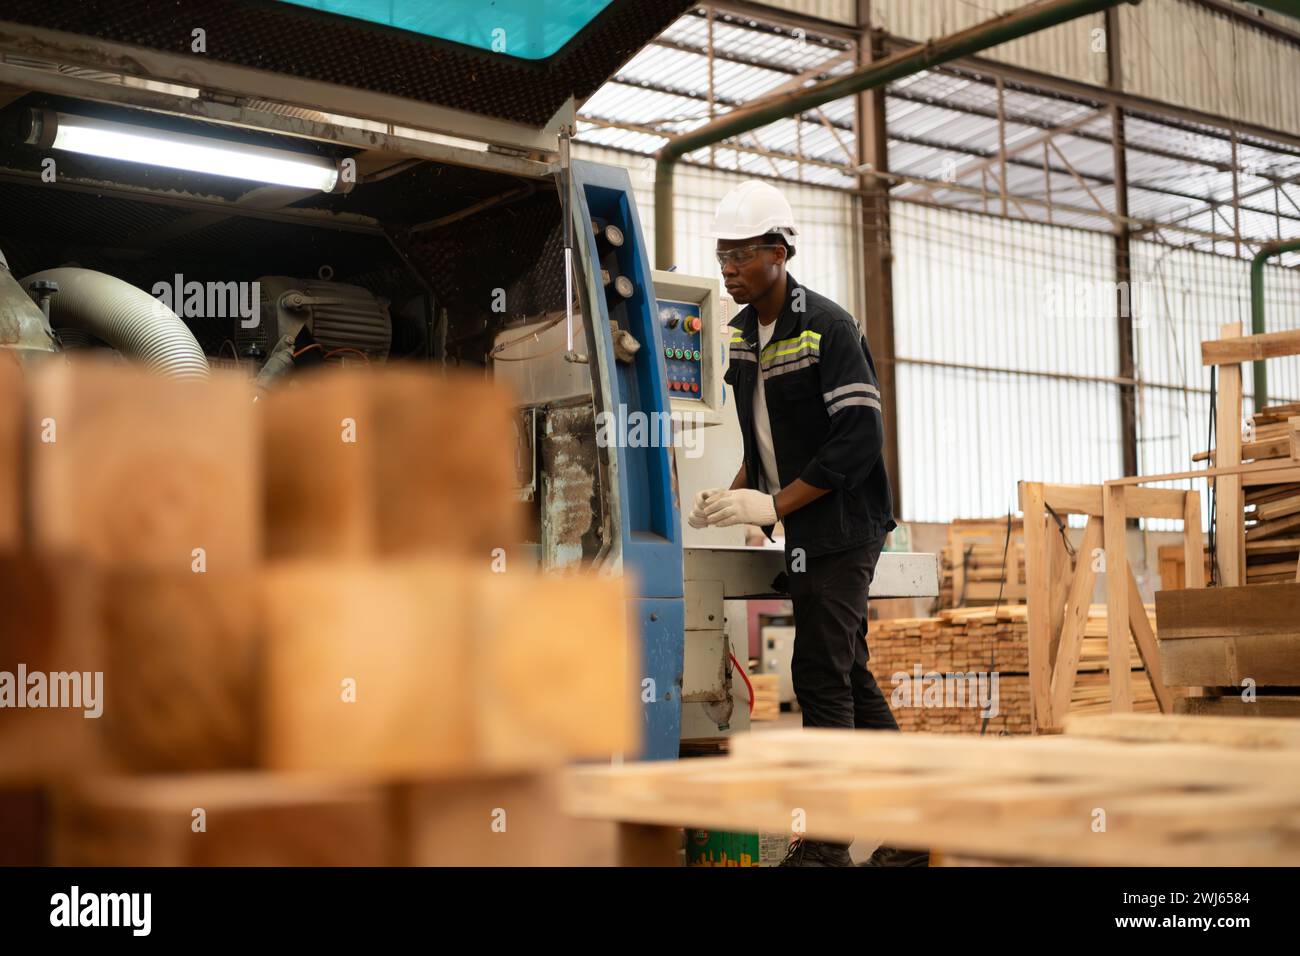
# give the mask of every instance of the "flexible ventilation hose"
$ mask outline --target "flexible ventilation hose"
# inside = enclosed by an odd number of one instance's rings
[[[208,362],[194,335],[175,313],[148,293],[113,276],[87,269],[65,267],[42,271],[20,280],[25,290],[36,280],[51,280],[59,284],[59,291],[50,299],[50,324],[55,330],[70,329],[87,333],[102,340],[128,357],[139,360],[153,371],[173,378],[208,378]]]

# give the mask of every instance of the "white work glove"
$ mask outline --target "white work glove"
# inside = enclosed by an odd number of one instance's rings
[[[772,495],[752,489],[734,489],[711,497],[705,510],[705,516],[710,526],[725,527],[740,524],[763,526],[773,525],[777,520],[775,501]]]
[[[707,527],[709,523],[705,515],[705,510],[708,500],[717,495],[724,493],[726,489],[714,488],[700,491],[695,497],[692,509],[688,517],[688,522],[691,527],[698,529]]]

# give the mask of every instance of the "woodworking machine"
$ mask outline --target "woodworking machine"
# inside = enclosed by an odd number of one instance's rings
[[[688,529],[680,507],[698,488],[728,485],[742,454],[735,416],[724,387],[726,317],[715,280],[653,272],[627,171],[569,158],[576,106],[692,4],[687,0],[498,0],[488,15],[479,0],[397,5],[339,0],[171,0],[162,15],[150,1],[6,0],[0,19],[0,304],[13,329],[6,341],[32,361],[74,348],[107,348],[166,373],[200,378],[216,363],[241,369],[267,388],[284,386],[305,364],[424,362],[487,371],[517,392],[518,497],[532,512],[538,534],[518,551],[555,573],[583,567],[623,578],[643,649],[644,757],[675,758],[681,739],[729,734],[747,726],[748,701],[735,669],[748,661],[742,599],[771,594],[782,560],[780,550],[744,548],[740,529]],[[934,556],[885,554],[876,573],[875,596],[933,595],[938,589]],[[189,296],[191,288],[240,291],[236,313]]]

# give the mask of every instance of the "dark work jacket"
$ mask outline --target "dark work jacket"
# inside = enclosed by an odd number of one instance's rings
[[[883,426],[877,376],[865,338],[853,317],[829,299],[803,287],[788,273],[786,296],[769,344],[759,354],[757,313],[751,305],[742,309],[731,323],[729,366],[724,378],[733,393],[743,440],[747,487],[763,489],[765,484],[754,432],[754,392],[760,362],[779,481],[783,488],[798,478],[829,493],[784,517],[787,553],[801,547],[809,558],[859,546],[893,529],[892,498],[882,456]],[[773,525],[763,529],[770,539]]]

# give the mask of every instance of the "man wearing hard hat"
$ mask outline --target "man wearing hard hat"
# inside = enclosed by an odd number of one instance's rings
[[[894,527],[891,494],[882,457],[883,425],[875,368],[861,329],[851,315],[829,299],[799,284],[785,269],[795,254],[797,232],[791,207],[778,188],[752,179],[731,190],[720,202],[712,231],[726,291],[743,308],[731,323],[730,363],[724,379],[733,391],[743,442],[743,460],[730,488],[700,491],[688,519],[692,526],[760,525],[769,539],[778,519],[785,525],[786,576],[797,628],[792,659],[792,681],[806,727],[899,729],[868,667],[867,628],[868,589],[887,533]],[[782,865],[851,865],[847,845],[798,839]],[[880,865],[925,864],[924,855],[882,847],[871,860]]]

